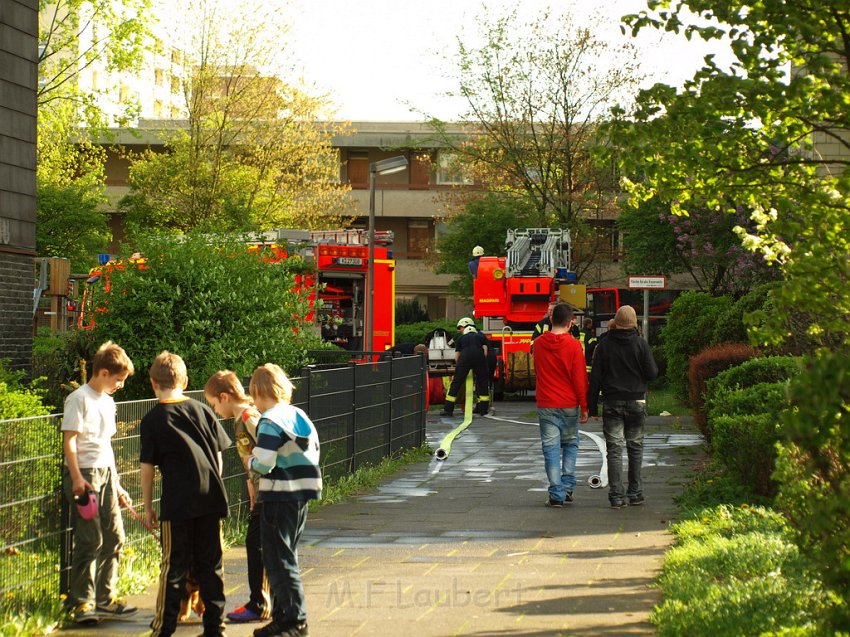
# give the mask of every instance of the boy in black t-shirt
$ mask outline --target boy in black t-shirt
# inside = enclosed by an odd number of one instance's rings
[[[163,350],[150,368],[151,383],[159,402],[142,420],[140,426],[142,491],[147,522],[150,527],[156,526],[158,519],[152,503],[155,467],[159,467],[162,480],[160,512],[163,558],[151,637],[167,637],[174,633],[187,574],[191,571],[197,579],[205,609],[203,616],[204,637],[224,635],[223,615],[225,600],[222,565],[221,521],[228,513],[227,497],[221,476],[222,453],[231,442],[210,408],[183,395],[188,382],[185,364],[179,356]]]

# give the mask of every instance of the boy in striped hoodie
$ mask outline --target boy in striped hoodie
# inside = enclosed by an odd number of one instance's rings
[[[322,480],[319,465],[320,450],[317,431],[310,419],[302,410],[290,404],[293,386],[279,366],[269,363],[256,369],[250,381],[249,391],[261,415],[257,430],[257,441],[251,455],[245,458],[246,469],[260,474],[259,489],[263,507],[260,524],[263,561],[275,602],[270,623],[254,631],[255,637],[300,637],[308,634],[305,600],[297,557],[297,544],[305,526],[309,500],[321,498]]]

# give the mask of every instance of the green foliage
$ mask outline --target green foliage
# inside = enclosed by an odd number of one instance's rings
[[[347,474],[338,479],[327,481],[324,486],[321,500],[317,501],[317,506],[324,506],[343,501],[378,485],[381,480],[410,464],[428,462],[432,456],[433,450],[426,444],[421,446],[404,450],[398,455],[385,457],[378,463],[374,465],[365,465],[360,467],[352,473]]]
[[[745,388],[761,383],[777,383],[781,381],[786,381],[799,374],[802,367],[802,359],[790,356],[770,356],[753,358],[722,372],[707,382],[706,393],[708,397],[706,403],[710,407],[713,395],[719,392]]]
[[[563,3],[556,9],[542,12],[525,22],[512,6],[500,15],[493,12],[480,19],[476,29],[458,40],[457,51],[446,67],[455,69],[456,93],[467,105],[460,119],[472,134],[462,140],[447,133],[444,122],[429,120],[444,148],[453,154],[468,176],[487,188],[526,202],[535,212],[531,227],[588,228],[582,220],[614,217],[616,177],[610,163],[597,163],[593,148],[601,143],[598,122],[605,117],[608,107],[621,97],[629,100],[640,78],[631,43],[612,44],[601,27],[577,25]],[[610,247],[610,234],[591,231],[581,235],[582,246],[573,253],[574,267],[580,276],[598,253]],[[468,235],[470,242],[481,236],[486,226],[480,226]],[[444,271],[461,274],[465,271],[458,267]],[[468,249],[456,253],[469,256]],[[526,225],[514,222],[513,227]]]
[[[262,253],[250,253],[237,237],[191,234],[179,237],[165,234],[152,234],[141,238],[137,245],[147,258],[146,268],[131,266],[115,269],[109,274],[112,291],[106,292],[103,286],[96,288],[92,306],[103,310],[96,313],[93,341],[97,343],[110,339],[123,346],[135,363],[138,373],[129,379],[121,395],[126,398],[148,397],[151,393],[146,371],[157,354],[165,348],[181,355],[187,364],[191,388],[202,387],[210,375],[220,369],[232,369],[240,377],[249,375],[257,365],[273,361],[291,372],[305,363],[308,350],[318,348],[318,339],[300,318],[308,314],[306,295],[297,290],[290,268],[298,266],[297,259],[291,258],[278,263],[266,262]]]
[[[834,628],[850,629],[850,607],[846,602],[846,593],[850,588],[850,475],[850,428],[846,425],[850,414],[850,357],[840,352],[823,351],[809,360],[803,372],[792,380],[789,387],[790,408],[783,415],[785,438],[780,451],[775,478],[781,483],[778,501],[794,526],[800,547],[818,567],[824,582],[845,603],[836,610],[833,619]]]
[[[712,436],[712,451],[715,459],[723,465],[735,479],[751,488],[754,493],[771,498],[776,492],[776,484],[771,478],[776,462],[776,445],[780,438],[781,427],[777,415],[767,413],[747,414],[740,414],[733,415],[718,415],[709,420]]]
[[[640,93],[636,118],[623,118],[613,137],[621,146],[625,174],[642,176],[631,189],[636,200],[657,196],[685,211],[695,203],[719,211],[731,211],[739,206],[752,211],[755,228],[738,230],[745,246],[761,254],[765,261],[781,269],[783,283],[776,289],[772,312],[763,314],[760,329],[752,333],[760,345],[777,345],[794,333],[791,321],[799,313],[810,316],[809,335],[822,347],[850,346],[850,277],[846,256],[850,251],[850,174],[842,157],[850,147],[850,109],[845,98],[850,90],[850,52],[841,39],[850,27],[845,0],[827,0],[815,11],[807,7],[789,11],[788,3],[777,0],[733,0],[721,3],[708,0],[687,0],[679,3],[649,2],[649,10],[624,18],[634,34],[644,28],[664,29],[708,40],[728,39],[735,59],[731,68],[721,68],[712,57],[680,90],[660,84]]]
[[[399,300],[396,303],[395,312],[396,328],[398,325],[422,322],[427,322],[429,319],[427,309],[420,306],[417,299]]]
[[[457,334],[456,321],[442,320],[438,321],[433,321],[413,323],[404,325],[397,325],[395,331],[397,343],[409,342],[426,344],[425,339],[427,335],[436,329],[444,329],[451,339]]]
[[[60,439],[56,421],[50,417],[38,418],[51,412],[43,402],[44,391],[38,388],[36,381],[28,385],[22,384],[23,373],[7,371],[4,361],[0,359],[0,456],[4,461],[2,480],[0,484],[0,501],[5,504],[0,510],[0,541],[10,545],[23,537],[31,538],[40,536],[39,530],[51,527],[51,521],[45,521],[45,510],[51,507],[44,495],[54,492],[60,477]]]
[[[739,298],[716,317],[716,321],[712,333],[712,339],[715,343],[732,342],[739,342],[743,343],[749,341],[748,332],[749,321],[747,316],[752,313],[770,308],[769,292],[777,285],[773,283],[765,283],[756,287],[743,296]]]
[[[49,408],[45,407],[43,401],[44,391],[38,387],[37,380],[27,386],[21,382],[24,376],[24,372],[18,372],[7,369],[8,360],[0,359],[0,420],[44,415],[49,413]]]
[[[776,276],[776,271],[767,269],[761,260],[742,248],[741,241],[733,230],[736,225],[747,225],[748,221],[741,210],[735,215],[727,215],[697,206],[691,208],[686,216],[673,215],[669,206],[654,197],[625,205],[615,223],[624,234],[625,255],[622,263],[625,273],[648,272],[666,275],[687,274],[698,289],[716,296],[722,294],[740,295],[748,291],[753,284],[770,276]]]
[[[718,316],[725,312],[733,303],[728,297],[713,297],[705,293],[697,292],[687,292],[680,295],[672,305],[667,323],[661,333],[661,339],[667,364],[667,375],[669,385],[677,397],[689,401],[688,380],[688,370],[691,357],[713,343],[713,328]]]
[[[791,630],[797,634],[826,635],[820,620],[831,600],[799,554],[783,517],[777,512],[744,504],[739,507],[723,505],[691,511],[687,519],[673,526],[677,539],[676,545],[667,555],[659,583],[664,592],[664,602],[655,609],[651,618],[661,636],[719,637],[760,636]]]
[[[707,414],[710,422],[714,419],[721,416],[750,415],[763,414],[771,416],[778,422],[779,414],[788,406],[787,393],[788,385],[787,381],[758,383],[746,387],[716,391],[707,398],[705,404]]]
[[[97,254],[106,251],[111,235],[105,214],[97,208],[104,200],[102,186],[90,183],[88,179],[79,178],[66,183],[40,183],[37,192],[37,216],[36,251],[41,256],[60,256],[70,258],[74,272],[84,272],[97,263]]]
[[[472,278],[468,269],[468,263],[472,256],[472,251],[475,246],[482,246],[485,256],[503,256],[505,252],[505,242],[508,229],[523,227],[537,227],[539,223],[532,206],[526,199],[493,192],[489,192],[469,200],[465,204],[463,210],[451,216],[446,220],[447,232],[439,237],[439,263],[436,272],[454,274],[458,276],[449,286],[450,292],[461,298],[471,298],[473,289]]]

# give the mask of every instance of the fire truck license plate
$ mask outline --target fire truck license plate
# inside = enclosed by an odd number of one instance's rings
[[[338,257],[336,260],[339,265],[354,266],[359,266],[363,265],[363,258],[347,257]]]

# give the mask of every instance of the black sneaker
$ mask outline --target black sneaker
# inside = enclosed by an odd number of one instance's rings
[[[635,496],[629,496],[629,506],[639,506],[645,504],[645,499],[643,495],[639,495]]]
[[[574,499],[574,497],[573,492],[566,492],[565,495],[564,503],[572,503]]]
[[[544,503],[546,507],[558,508],[562,508],[565,502],[550,498]]]
[[[295,624],[288,622],[281,624],[273,621],[267,625],[257,629],[253,633],[254,637],[305,637],[309,634],[307,623],[299,624]]]
[[[620,509],[626,507],[627,503],[625,499],[621,498],[615,498],[610,500],[611,508]]]

